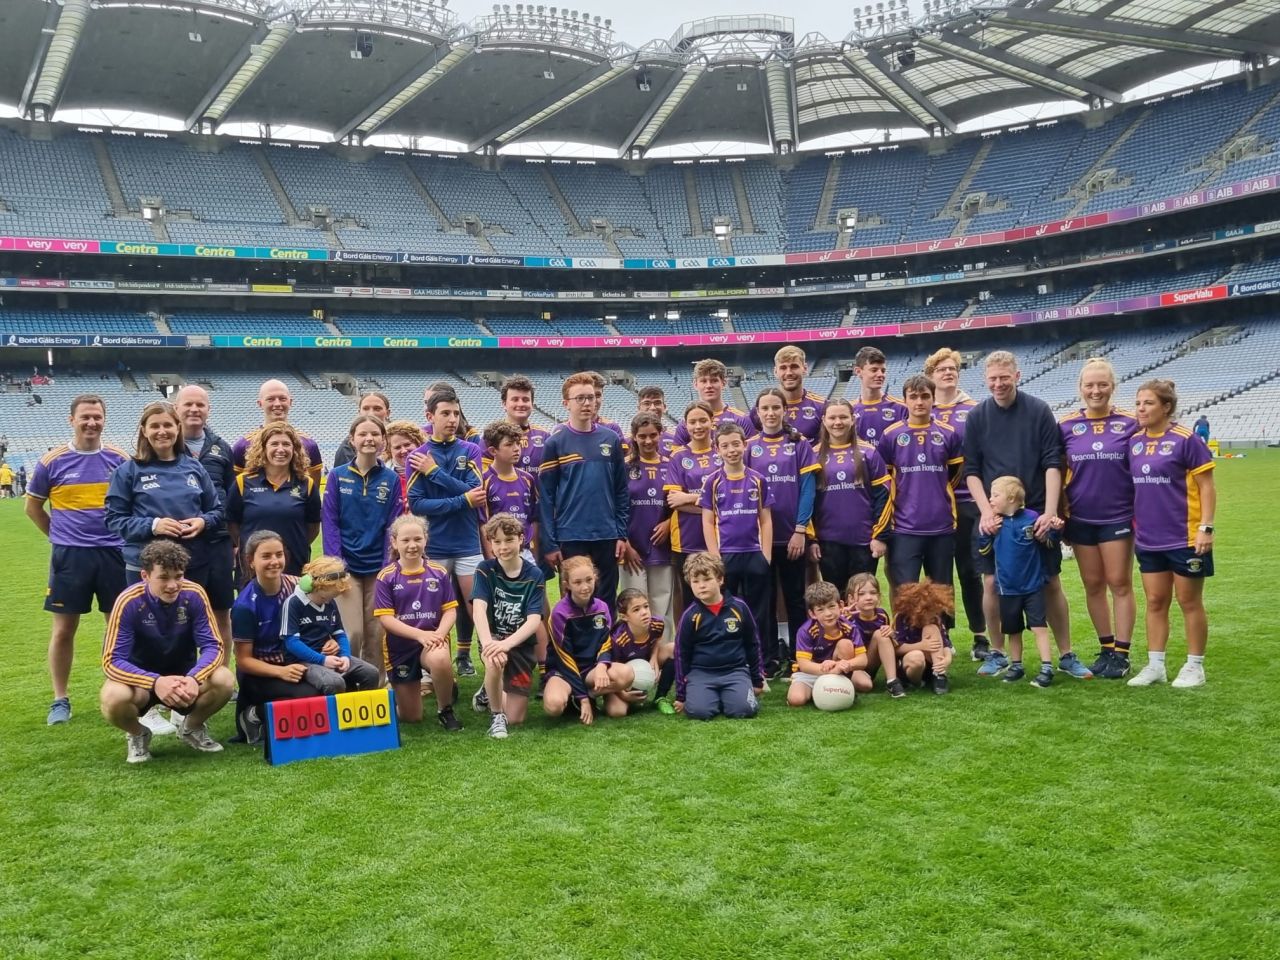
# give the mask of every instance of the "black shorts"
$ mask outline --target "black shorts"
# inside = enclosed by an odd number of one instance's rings
[[[1073,518],[1068,518],[1065,523],[1064,539],[1074,546],[1097,546],[1102,543],[1115,541],[1133,537],[1133,526],[1131,521],[1100,524],[1091,523]]]
[[[503,674],[503,689],[505,693],[528,698],[531,692],[533,672],[537,665],[535,651],[537,640],[534,636],[507,652],[507,660]]]
[[[96,596],[99,612],[110,613],[116,599],[126,586],[125,564],[120,549],[111,547],[76,547],[53,545],[44,609],[52,613],[81,615],[91,612]]]
[[[999,603],[1002,632],[1007,635],[1018,634],[1029,628],[1047,627],[1046,609],[1043,590],[1031,594],[1017,595],[1000,595]]]
[[[1181,548],[1173,550],[1153,551],[1138,549],[1136,553],[1140,573],[1160,573],[1171,572],[1178,576],[1190,578],[1202,578],[1214,576],[1214,568],[1212,551],[1198,556],[1193,548]]]
[[[1041,543],[1041,561],[1046,577],[1056,577],[1061,573],[1062,561],[1062,555],[1060,546],[1056,544],[1047,545]],[[995,576],[995,564],[994,549],[984,554],[979,553],[976,561],[979,572],[987,576]]]
[[[392,665],[387,674],[389,682],[393,684],[401,684],[420,683],[424,677],[424,672],[420,660],[414,660]]]

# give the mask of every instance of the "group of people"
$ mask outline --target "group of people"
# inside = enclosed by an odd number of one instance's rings
[[[588,371],[566,377],[560,394],[567,420],[549,431],[530,423],[535,386],[517,374],[500,387],[505,418],[477,431],[448,383],[431,384],[424,393],[425,425],[393,419],[386,395],[366,392],[321,492],[321,451],[289,421],[292,399],[285,383],[269,379],[258,392],[265,422],[230,444],[211,428],[209,394],[193,383],[142,409],[132,453],[102,443],[107,407],[97,395],[79,395],[71,406],[72,441],[44,456],[32,474],[26,512],[53,544],[46,609],[52,612],[50,725],[71,719],[68,685],[74,635],[94,599],[107,615],[101,712],[127,735],[129,761],[147,760],[152,735],[173,732],[196,750],[220,751],[205,722],[234,695],[239,738],[258,740],[266,702],[393,684],[400,720],[419,722],[428,695],[444,730],[459,731],[457,677],[475,675],[471,643],[478,636],[485,680],[471,701],[497,739],[524,720],[532,696],[548,715],[623,716],[646,699],[636,687],[635,660],[649,662],[660,709],[696,717],[753,715],[770,680],[789,682],[788,703],[803,705],[821,674],[841,673],[865,693],[881,671],[893,698],[915,686],[946,694],[953,664],[956,578],[979,676],[1023,680],[1023,631],[1032,631],[1040,661],[1029,682],[1046,688],[1058,671],[1077,678],[1125,678],[1137,613],[1131,573],[1136,551],[1145,596],[1148,662],[1129,684],[1163,683],[1171,601],[1182,608],[1189,654],[1173,686],[1204,684],[1204,579],[1213,573],[1214,462],[1203,440],[1176,423],[1174,384],[1156,379],[1140,386],[1132,413],[1115,406],[1116,373],[1105,359],[1088,360],[1080,373],[1081,409],[1058,421],[1045,403],[1020,389],[1016,358],[999,350],[983,360],[988,397],[979,401],[960,390],[961,355],[942,348],[903,383],[901,400],[886,394],[886,356],[868,345],[854,359],[858,398],[827,400],[805,389],[806,356],[789,345],[775,355],[776,384],[760,391],[748,412],[726,404],[727,368],[716,359],[693,366],[692,399],[669,430],[664,391],[642,386],[635,415],[626,427],[600,417],[605,378]],[[1101,650],[1087,667],[1072,649],[1066,596],[1060,580],[1062,541],[1072,545]],[[549,607],[545,582],[560,577],[560,600]],[[877,573],[883,558],[890,592],[882,601]]]

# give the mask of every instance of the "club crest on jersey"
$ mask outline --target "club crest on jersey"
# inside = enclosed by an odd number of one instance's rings
[[[812,407],[804,407],[801,412],[802,417],[807,420],[811,420],[816,419],[817,413],[816,409]]]
[[[200,485],[199,482],[194,475],[187,475],[186,482],[188,486],[199,489]]]
[[[898,446],[905,447],[910,445],[911,441],[911,437],[908,433],[903,433],[898,435],[896,442]]]
[[[930,442],[936,446],[942,446],[944,443],[944,436],[939,432],[930,432]]]
[[[544,437],[540,434],[536,434],[529,437],[529,442],[536,447],[542,447],[544,443]]]
[[[737,633],[739,629],[739,622],[735,617],[730,619],[726,620],[725,626],[727,633]]]
[[[1085,423],[1077,423],[1072,428],[1072,435],[1079,436],[1086,434],[1088,428]]]
[[[1158,454],[1166,456],[1172,453],[1175,445],[1173,441],[1169,440],[1165,440],[1159,445]]]
[[[642,474],[640,469],[637,467],[633,467],[629,472],[630,479],[635,480],[639,480]]]
[[[611,457],[612,449],[612,444],[608,443],[601,443],[600,448],[601,452],[604,457]]]
[[[882,417],[884,420],[889,421],[896,419],[895,412],[892,408],[887,408],[881,411]]]
[[[606,625],[604,615],[596,615],[593,620],[593,629],[600,630],[604,629]]]
[[[961,423],[966,422],[967,418],[968,412],[967,410],[962,410],[955,413],[954,416],[955,421]]]
[[[1110,432],[1117,434],[1123,434],[1127,428],[1127,424],[1122,421],[1113,421],[1110,425]]]
[[[425,588],[431,592],[437,592],[440,587],[440,581],[435,578],[429,578],[424,581]]]
[[[209,455],[213,457],[217,457],[221,455],[221,451],[219,446],[215,444],[209,450]]]
[[[753,502],[757,502],[759,499],[759,491],[753,487],[748,492],[748,499]]]
[[[1142,442],[1137,442],[1132,445],[1131,449],[1131,453],[1136,456],[1142,454],[1144,446]]]
[[[790,442],[783,445],[782,450],[783,454],[789,456],[794,455],[795,451],[795,444]]]
[[[407,680],[411,673],[412,669],[411,665],[404,664],[396,666],[395,672],[398,679]]]
[[[386,503],[389,497],[389,490],[386,484],[378,486],[376,493],[376,498],[379,503]]]
[[[290,496],[295,499],[300,499],[304,496],[300,488],[295,486],[290,490]]]
[[[464,470],[468,470],[470,463],[469,458],[463,456],[458,458],[456,465],[457,469]]]

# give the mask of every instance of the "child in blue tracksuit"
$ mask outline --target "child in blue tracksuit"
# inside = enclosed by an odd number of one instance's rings
[[[721,559],[699,553],[686,562],[685,577],[695,598],[683,614],[676,635],[675,645],[676,709],[693,718],[708,720],[721,713],[730,718],[750,718],[757,714],[759,707],[758,695],[763,691],[764,683],[759,634],[749,608],[743,600],[723,593],[724,568]]]
[[[1000,529],[993,535],[980,534],[978,541],[980,554],[988,555],[994,552],[996,584],[999,597],[1001,625],[1009,647],[1010,665],[1004,675],[1004,682],[1018,682],[1026,676],[1022,661],[1024,628],[1029,628],[1033,632],[1041,662],[1040,670],[1030,682],[1038,688],[1047,688],[1053,681],[1052,645],[1046,617],[1044,587],[1048,579],[1042,557],[1045,546],[1034,536],[1034,526],[1040,514],[1025,507],[1025,489],[1017,477],[1003,476],[992,481],[990,501],[993,510],[1002,517]]]
[[[307,564],[294,592],[284,603],[281,618],[281,631],[286,663],[305,663],[304,681],[325,696],[352,690],[373,689],[381,685],[379,669],[372,664],[352,655],[351,645],[335,598],[347,591],[351,584],[341,559],[323,555]]]
[[[383,665],[381,626],[373,612],[377,576],[386,564],[389,553],[389,528],[393,520],[403,512],[403,497],[398,473],[378,460],[385,446],[386,433],[383,421],[373,415],[361,415],[354,420],[348,437],[356,452],[356,459],[334,469],[329,474],[322,505],[321,522],[324,554],[342,559],[349,575],[350,589],[338,594],[338,603],[356,655],[368,663]]]

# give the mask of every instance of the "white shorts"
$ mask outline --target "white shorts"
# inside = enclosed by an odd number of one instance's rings
[[[815,684],[820,675],[810,674],[797,670],[791,674],[791,683],[802,683],[812,688]]]
[[[482,554],[477,554],[464,557],[442,558],[429,557],[432,563],[444,568],[448,572],[460,576],[467,576],[474,575],[479,565],[484,559]]]
[[[538,561],[531,549],[526,548],[521,551],[521,557],[534,566],[538,566]]]

